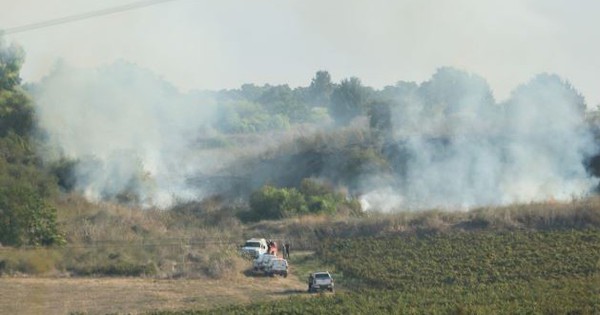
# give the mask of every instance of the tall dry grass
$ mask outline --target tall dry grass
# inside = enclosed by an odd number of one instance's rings
[[[246,235],[274,235],[281,239],[292,242],[296,249],[313,249],[319,240],[326,238],[345,238],[363,236],[407,235],[426,233],[442,233],[454,231],[493,230],[500,231],[513,230],[577,229],[600,228],[600,197],[595,196],[583,199],[577,199],[567,202],[543,202],[491,207],[483,207],[465,211],[430,210],[424,211],[409,211],[394,213],[368,213],[360,217],[354,217],[308,216],[277,221],[264,221],[246,226]]]
[[[499,207],[483,207],[466,211],[444,211],[440,210],[412,211],[385,214],[368,212],[361,216],[342,216],[313,215],[274,221],[264,221],[245,225],[235,218],[235,213],[214,199],[204,203],[189,203],[171,211],[125,207],[108,203],[91,203],[78,196],[68,195],[57,201],[59,221],[69,243],[63,247],[42,249],[36,248],[0,248],[0,273],[8,274],[25,273],[30,274],[150,276],[159,278],[200,277],[218,278],[230,276],[241,270],[248,263],[237,256],[238,246],[246,239],[252,237],[264,237],[291,244],[291,250],[314,249],[320,240],[327,238],[348,238],[362,236],[409,235],[425,233],[442,233],[454,231],[493,230],[501,231],[510,230],[579,229],[600,228],[600,197],[573,200],[569,202],[549,202],[518,204]]]

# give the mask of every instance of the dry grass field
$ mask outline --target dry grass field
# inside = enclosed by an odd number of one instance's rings
[[[296,293],[304,292],[305,284],[293,276],[287,278],[249,277],[241,275],[226,279],[213,280],[205,279],[190,279],[162,280],[139,278],[43,278],[35,277],[29,278],[7,277],[0,278],[0,314],[65,314],[81,312],[88,314],[124,313],[135,314],[156,310],[205,309],[220,305],[271,300]]]

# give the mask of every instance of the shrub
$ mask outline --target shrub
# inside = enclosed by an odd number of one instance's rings
[[[12,274],[16,273],[33,274],[43,274],[62,269],[62,256],[60,252],[54,249],[37,248],[35,249],[3,249],[0,258],[0,274]]]
[[[252,215],[251,219],[278,219],[308,212],[304,196],[294,188],[277,188],[267,185],[250,195],[250,207]]]
[[[341,193],[334,192],[333,188],[329,185],[320,183],[312,179],[304,179],[301,184],[299,190],[295,188],[278,188],[268,185],[264,186],[250,195],[250,211],[246,213],[241,214],[243,220],[250,221],[263,220],[261,219],[272,220],[309,214],[326,214],[331,215],[336,213],[340,210],[350,213],[354,213],[357,207],[360,209],[360,205],[354,200],[346,200],[345,196]]]
[[[65,243],[64,237],[58,228],[56,217],[56,209],[46,204],[38,194],[32,189],[23,185],[18,186],[0,187],[0,243],[7,245],[13,245],[17,246],[24,245],[41,245],[45,246]]]

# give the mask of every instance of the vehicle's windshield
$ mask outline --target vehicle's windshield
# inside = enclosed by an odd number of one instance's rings
[[[246,242],[244,246],[245,247],[256,247],[256,248],[260,247],[260,242]]]
[[[323,279],[330,278],[330,275],[325,273],[321,273],[319,274],[315,274],[315,278],[318,279]]]

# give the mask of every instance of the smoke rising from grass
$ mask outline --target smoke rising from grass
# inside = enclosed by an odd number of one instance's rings
[[[382,178],[374,189],[366,188],[367,193],[362,197],[372,208],[387,211],[394,209],[452,208],[461,209],[478,206],[549,200],[566,200],[588,194],[599,182],[586,172],[583,161],[597,151],[592,135],[583,120],[585,107],[584,100],[570,85],[554,75],[542,74],[514,90],[509,99],[501,104],[496,104],[490,89],[482,78],[451,69],[442,68],[428,81],[423,83],[410,95],[401,97],[393,109],[391,141],[402,153],[391,177]]]
[[[391,110],[389,129],[380,130],[384,145],[381,153],[390,167],[387,173],[361,174],[360,179],[358,187],[352,194],[360,194],[362,208],[389,212],[404,209],[446,208],[461,209],[484,205],[493,205],[554,199],[565,200],[587,194],[599,182],[586,172],[583,162],[598,151],[591,133],[584,121],[585,102],[575,89],[555,75],[540,75],[514,90],[510,98],[503,103],[497,104],[487,83],[483,78],[450,68],[441,68],[431,79],[418,85],[413,83],[399,86]],[[286,148],[297,137],[309,138],[317,126],[299,128],[300,136],[289,130],[273,138],[259,131],[250,142],[247,134],[221,136],[217,130],[223,104],[210,93],[183,93],[154,74],[131,64],[121,62],[94,70],[74,69],[61,65],[32,89],[37,103],[38,124],[46,135],[51,154],[45,153],[48,161],[65,157],[75,160],[75,188],[91,200],[115,200],[165,208],[178,201],[199,200],[211,194],[227,190],[248,193],[266,183],[296,177],[322,177],[353,178],[325,170],[318,174],[308,169],[316,164],[329,165],[340,161],[325,161],[329,155],[312,148],[314,161],[298,161],[300,154],[288,159]],[[248,170],[241,161],[242,156],[263,160],[255,170]],[[269,122],[267,112],[260,112],[251,123]],[[202,146],[204,140],[218,142],[219,138],[237,143]],[[275,148],[272,159],[259,157],[268,147]],[[257,103],[247,103],[247,110],[256,110]],[[228,117],[237,121],[241,118],[233,114]]]
[[[56,149],[54,157],[63,156],[78,161],[75,171],[76,189],[84,193],[89,199],[96,200],[116,198],[131,199],[144,205],[168,206],[176,199],[194,199],[203,194],[198,188],[188,187],[185,179],[191,174],[219,166],[220,157],[207,152],[195,151],[194,140],[211,132],[208,124],[214,114],[211,102],[180,93],[171,85],[150,72],[128,63],[120,62],[95,70],[75,69],[59,64],[53,72],[39,83],[34,91],[40,128],[47,134],[49,146]]]

